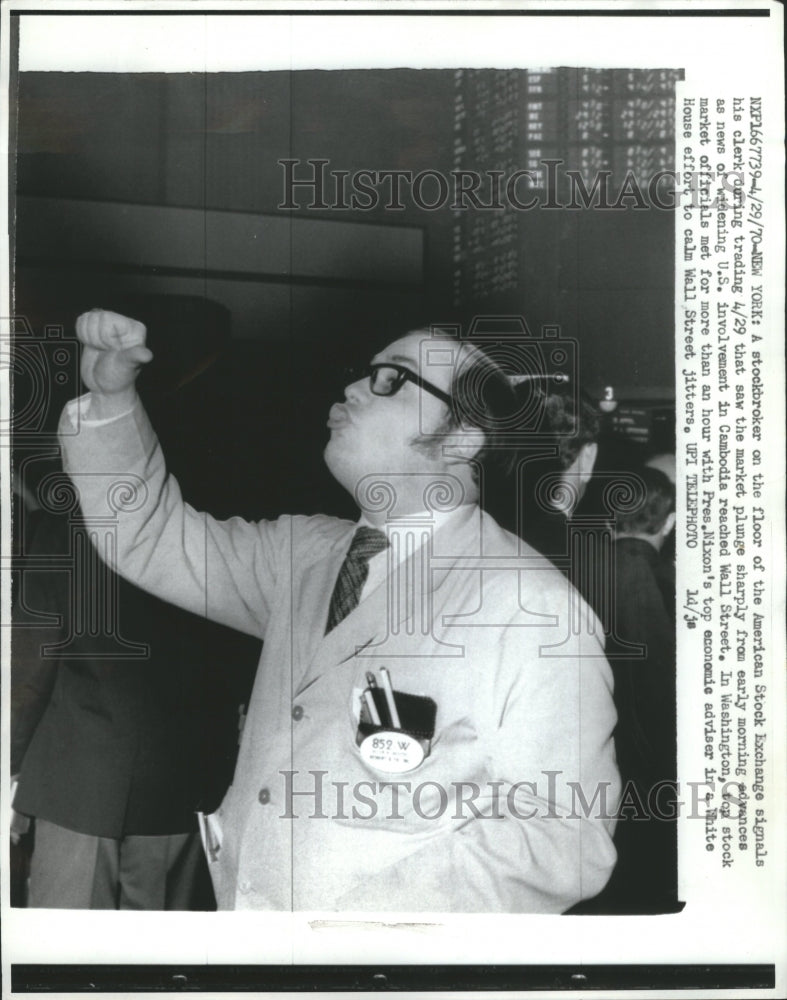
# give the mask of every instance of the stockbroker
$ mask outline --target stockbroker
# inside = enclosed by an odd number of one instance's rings
[[[151,359],[140,322],[97,309],[77,319],[87,395],[69,403],[63,417],[64,460],[98,539],[108,516],[116,518],[117,569],[136,584],[182,607],[265,639],[232,784],[220,808],[203,825],[219,909],[522,912],[560,912],[603,888],[615,863],[612,836],[619,784],[611,735],[615,722],[610,673],[597,637],[573,630],[568,617],[580,599],[562,575],[518,538],[502,530],[480,507],[484,477],[499,473],[505,451],[500,445],[516,407],[508,377],[489,357],[466,342],[413,331],[383,349],[330,410],[325,461],[336,480],[353,494],[362,514],[358,523],[322,516],[284,516],[270,522],[218,521],[185,504],[134,389],[136,372]]]

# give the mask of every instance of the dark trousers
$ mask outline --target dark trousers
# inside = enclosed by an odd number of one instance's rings
[[[198,832],[158,836],[128,836],[118,840],[74,832],[38,818],[35,825],[35,844],[31,861],[28,906],[38,908],[158,910],[215,909],[202,847]]]

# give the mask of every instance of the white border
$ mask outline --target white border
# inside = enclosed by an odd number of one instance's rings
[[[123,14],[147,9],[147,3],[108,4],[59,1],[46,6],[92,10],[90,18],[39,14],[22,20],[20,68],[113,71],[192,70],[490,66],[497,67],[577,65],[607,67],[685,66],[688,76],[729,93],[739,84],[746,93],[781,90],[783,71],[781,40],[782,9],[779,4],[747,3],[754,9],[769,9],[771,18],[604,18],[591,21],[569,17],[406,17],[405,11],[436,4],[399,4],[400,16],[381,17],[244,16],[202,15],[199,10],[220,7],[217,1],[157,4],[157,9],[188,10],[194,14],[177,17],[177,30],[162,31],[164,14],[132,21]],[[348,915],[323,915],[335,924],[315,931],[304,914],[158,914],[7,911],[7,881],[3,882],[3,973],[8,984],[8,962],[81,962],[234,963],[294,962],[535,963],[611,963],[643,961],[663,963],[765,962],[784,960],[785,921],[783,901],[766,914],[754,912],[710,886],[705,897],[677,916],[627,918],[483,917],[435,915],[433,928],[379,926],[367,921],[348,928]],[[7,0],[2,9],[3,163],[7,163],[9,12],[42,9],[42,3]],[[2,242],[0,315],[8,317],[8,247]],[[739,8],[743,5],[718,0],[710,3],[669,3],[670,8]],[[772,872],[777,894],[784,885],[784,858],[775,858]],[[550,5],[495,3],[491,6],[547,11]],[[3,467],[3,504],[8,503],[8,469]],[[243,9],[284,8],[288,4],[250,4]],[[0,786],[6,804],[9,780],[4,772]],[[7,844],[7,812],[3,809],[2,842]],[[451,3],[452,9],[477,9],[478,4]],[[587,7],[620,9],[620,4],[581,4]],[[367,2],[360,7],[390,9],[390,4]],[[7,733],[8,709],[3,701],[3,728]],[[3,545],[11,532],[3,519]],[[359,7],[335,2],[321,7]]]

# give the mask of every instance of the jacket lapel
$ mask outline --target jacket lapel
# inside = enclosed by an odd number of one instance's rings
[[[294,631],[300,634],[301,654],[296,661],[304,665],[305,670],[295,693],[299,693],[314,682],[326,669],[352,658],[360,647],[374,641],[376,635],[385,627],[387,591],[385,579],[343,620],[326,635],[325,628],[331,595],[344,555],[337,560],[331,560],[328,566],[320,566],[321,573],[309,573],[309,578],[302,586],[300,597],[304,603],[295,606]],[[301,616],[304,608],[312,608],[314,615],[309,627]]]

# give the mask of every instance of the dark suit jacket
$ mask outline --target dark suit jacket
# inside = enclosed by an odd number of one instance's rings
[[[644,645],[643,656],[617,658],[614,637],[607,641],[607,650],[615,679],[615,699],[619,717],[616,733],[618,760],[624,782],[628,779],[636,781],[644,791],[659,781],[675,779],[676,759],[676,657],[674,625],[660,583],[660,556],[653,547],[641,539],[620,537],[614,545],[615,579],[615,628],[620,640]]]
[[[259,652],[259,643],[164,604],[115,576],[98,560],[81,525],[63,517],[46,516],[38,528],[31,549],[23,559],[15,609],[12,651],[12,772],[21,774],[14,806],[20,812],[45,819],[76,831],[104,837],[165,834],[195,830],[195,809],[216,807],[232,777],[238,737],[238,704],[247,701]]]
[[[598,913],[633,912],[648,913],[673,912],[682,908],[677,899],[677,842],[675,792],[667,787],[655,794],[659,783],[676,781],[676,661],[674,617],[669,613],[675,596],[665,595],[660,556],[644,539],[619,538],[613,546],[614,574],[614,635],[607,638],[606,649],[615,680],[614,698],[619,717],[614,737],[624,790],[620,817],[614,836],[619,861],[607,886],[597,898],[576,911]],[[622,643],[643,645],[641,656],[633,655]]]

